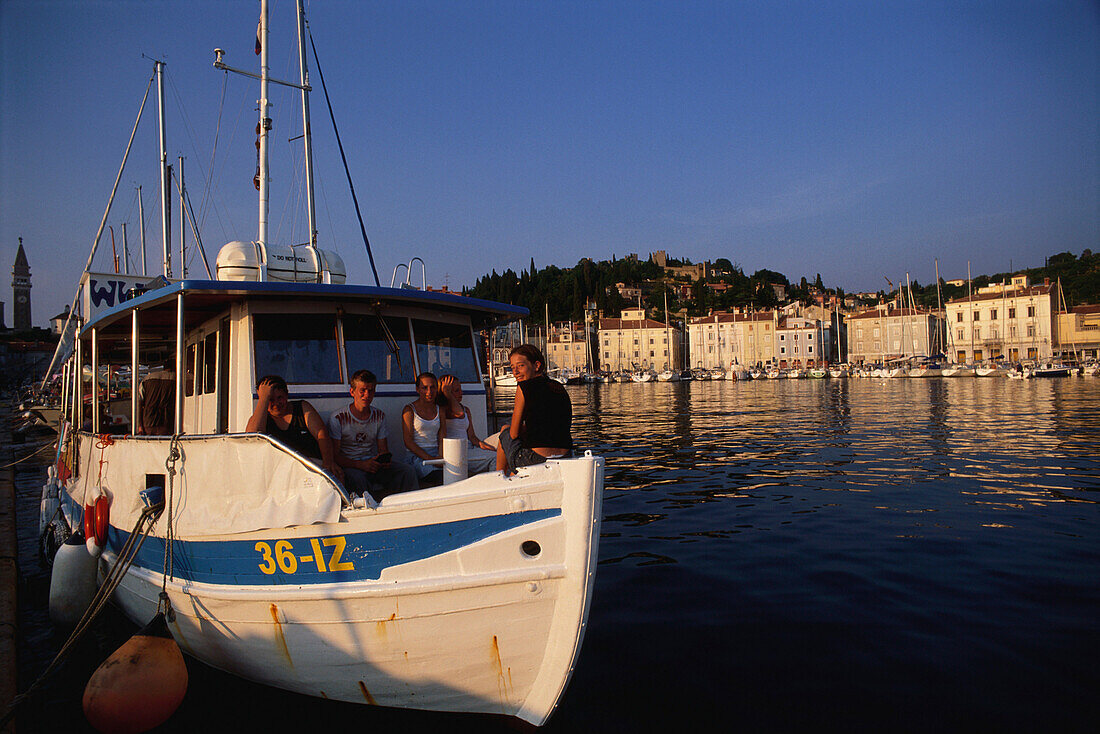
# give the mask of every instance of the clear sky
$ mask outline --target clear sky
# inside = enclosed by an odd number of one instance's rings
[[[726,257],[750,273],[763,267],[856,291],[878,289],[905,276],[932,282],[934,257],[944,278],[965,277],[968,259],[976,275],[1041,264],[1046,255],[1100,246],[1100,4],[1094,1],[746,1],[706,2],[458,0],[311,1],[306,8],[382,280],[387,285],[395,263],[422,256],[430,285],[458,288],[495,269],[574,265],[583,256],[601,259],[660,250],[696,261]],[[0,293],[11,326],[10,268],[21,235],[32,267],[35,324],[42,324],[73,297],[156,57],[167,61],[168,156],[185,156],[185,174],[211,265],[222,243],[256,238],[254,111],[259,83],[213,70],[213,48],[224,48],[230,65],[257,70],[253,46],[259,2],[0,0],[0,264],[6,273]],[[322,94],[312,95],[320,244],[343,255],[353,282],[372,282]],[[273,92],[272,241],[300,242],[306,238],[301,169],[299,104],[289,89]],[[136,186],[143,186],[149,259],[160,268],[160,233],[156,170],[156,107],[151,96],[110,218],[119,248],[125,220],[133,253],[138,250]],[[295,78],[293,0],[272,0],[272,75]],[[110,270],[110,237],[105,234],[94,270]]]

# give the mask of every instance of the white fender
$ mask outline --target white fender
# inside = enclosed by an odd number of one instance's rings
[[[55,625],[66,627],[74,627],[82,616],[97,592],[97,559],[89,553],[82,531],[77,531],[59,549],[54,560],[51,578],[49,604],[49,616]]]

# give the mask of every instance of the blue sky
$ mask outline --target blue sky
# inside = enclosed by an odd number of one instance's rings
[[[382,280],[388,284],[395,263],[423,257],[430,285],[459,287],[494,269],[573,265],[583,256],[601,259],[660,250],[696,261],[726,257],[749,273],[764,267],[855,291],[878,289],[905,275],[930,283],[935,257],[945,278],[964,277],[968,259],[975,274],[1041,265],[1046,255],[1100,246],[1100,7],[1094,2],[604,2],[358,2],[314,0],[306,6]],[[211,262],[224,241],[256,238],[254,126],[257,83],[212,69],[213,47],[225,48],[230,66],[258,68],[252,49],[258,2],[99,2],[4,0],[0,3],[0,263],[8,273],[21,235],[32,267],[35,323],[41,324],[69,301],[97,229],[151,70],[150,56],[167,60],[169,159],[183,155],[193,206],[202,209],[202,236]],[[354,282],[372,281],[321,93],[312,96],[321,246],[341,252]],[[298,103],[289,91],[275,92],[271,240],[301,242],[307,229],[301,200]],[[136,186],[143,186],[150,262],[159,263],[155,106],[150,100],[109,221],[120,245],[123,220],[137,251]],[[295,76],[292,0],[272,0],[272,75]],[[106,234],[94,269],[110,270],[110,241]],[[11,320],[10,277],[0,291]]]

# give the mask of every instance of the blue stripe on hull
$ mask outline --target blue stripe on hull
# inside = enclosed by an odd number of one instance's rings
[[[520,526],[560,515],[562,510],[555,508],[491,516],[438,524],[381,531],[325,535],[301,538],[279,538],[276,530],[265,540],[174,541],[172,547],[173,575],[176,579],[224,585],[302,585],[378,579],[384,569],[446,553]],[[164,566],[164,539],[151,536],[146,539],[133,564],[159,572]],[[111,526],[108,546],[117,551],[125,543],[129,533]]]

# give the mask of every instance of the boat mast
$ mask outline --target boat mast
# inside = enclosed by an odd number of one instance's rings
[[[305,38],[305,18],[302,0],[297,0],[298,22],[298,39],[300,70],[301,100],[302,104],[304,151],[305,180],[307,192],[307,211],[309,231],[308,245],[312,248],[316,247],[317,239],[311,137],[311,129],[309,105],[309,92],[307,60],[304,42]],[[319,266],[318,270],[319,278],[322,270]]]
[[[261,0],[261,12],[259,23],[257,42],[259,46],[261,67],[260,80],[260,87],[258,135],[259,155],[258,187],[259,193],[258,232],[257,243],[266,250],[268,239],[269,190],[269,140],[272,122],[268,116],[269,100],[268,95],[269,51],[268,0]]]
[[[167,162],[166,139],[166,125],[163,76],[164,62],[154,61],[155,73],[157,80],[159,107],[159,147],[161,168],[160,175],[162,226],[163,273],[166,278],[171,277],[170,228],[170,202],[169,171]]]
[[[938,339],[940,335],[939,322],[942,306],[940,284],[940,278],[938,268],[938,259],[934,259],[936,283],[937,301],[937,308],[935,317],[933,321],[935,325],[935,338]]]
[[[146,246],[146,233],[142,193],[142,187],[138,186],[137,192],[138,200],[140,234],[141,250],[142,275],[147,277]]]
[[[185,190],[184,167],[184,157],[179,155],[178,161],[179,205],[180,213],[179,217],[180,227],[180,244],[179,248],[180,256],[180,276],[185,279],[187,275],[186,252],[186,209]]]
[[[968,303],[970,307],[970,316],[971,316],[969,329],[970,335],[970,359],[974,360],[974,320],[973,315],[974,311],[973,304],[973,300],[971,284],[971,272],[970,261],[968,261],[968,276],[967,280],[968,288]]]
[[[670,337],[667,303],[667,289],[665,289],[663,293],[664,300],[665,322],[667,355],[666,356],[665,369],[672,369],[672,363],[671,359],[672,355],[672,347]]]

